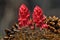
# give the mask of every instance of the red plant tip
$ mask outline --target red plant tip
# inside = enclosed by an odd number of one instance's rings
[[[38,6],[37,5],[34,9],[33,16],[32,14],[33,18],[34,23],[35,22],[42,19],[43,15],[42,9]]]
[[[24,16],[25,17],[29,12],[28,11],[28,7],[27,9],[26,5],[22,4],[20,8],[19,9],[19,16]]]
[[[38,6],[37,5],[34,9],[34,13],[37,15],[42,15],[43,13],[42,9]]]
[[[33,22],[37,25],[35,26],[42,28],[46,28],[47,26],[48,25],[44,24],[45,19],[46,19],[45,15],[43,15],[43,13],[42,9],[38,6],[37,5],[34,9],[33,16],[32,14],[33,18]],[[42,24],[43,24],[43,25],[42,26]]]
[[[23,26],[21,27],[26,26],[30,16],[30,12],[26,6],[25,4],[22,4],[19,9],[18,20],[19,26]]]
[[[27,9],[28,9],[25,4],[22,4],[19,9],[21,10],[21,9],[25,11]]]

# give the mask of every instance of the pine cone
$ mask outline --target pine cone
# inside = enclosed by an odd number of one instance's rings
[[[54,30],[58,30],[58,32],[60,32],[59,29],[56,29],[51,27],[48,29],[44,29],[40,30],[37,28],[33,30],[29,29],[29,27],[23,28],[20,30],[19,31],[18,26],[20,25],[16,24],[14,26],[13,25],[11,29],[7,29],[5,30],[6,34],[6,37],[5,35],[4,40],[39,40],[43,39],[48,40],[52,40],[57,39],[55,40],[59,39],[60,40],[60,35],[59,37],[60,34],[56,34],[52,32],[51,31],[50,29]],[[37,29],[38,29],[38,30],[37,31]],[[57,38],[56,39],[56,37],[57,37]]]
[[[60,33],[58,30],[59,28],[60,30],[60,19],[58,17],[54,16],[50,17],[52,16],[50,16],[46,18],[45,23],[47,23],[49,26],[48,30],[49,28],[52,32],[59,33]]]

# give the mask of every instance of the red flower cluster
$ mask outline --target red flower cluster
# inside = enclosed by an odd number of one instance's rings
[[[19,18],[18,16],[19,25],[20,27],[25,26],[26,26],[29,19],[30,19],[29,16],[30,18],[30,13],[27,7],[26,7],[23,3],[19,9],[19,16],[18,14]]]
[[[33,15],[31,16],[33,16],[33,20],[31,19],[30,18],[30,12],[27,7],[26,7],[23,3],[19,9],[19,13],[18,17],[19,15],[18,20],[19,26],[20,28],[26,26],[26,25],[30,26],[31,29],[34,29],[34,24],[32,23],[35,23],[37,27],[43,28],[47,28],[48,27],[47,24],[44,23],[44,21],[46,18],[43,14],[42,9],[38,6],[37,5],[34,9]]]
[[[34,9],[33,16],[33,21],[36,25],[37,27],[44,28],[48,27],[47,24],[44,24],[44,20],[47,18],[43,15],[42,9],[38,6],[37,5]]]

